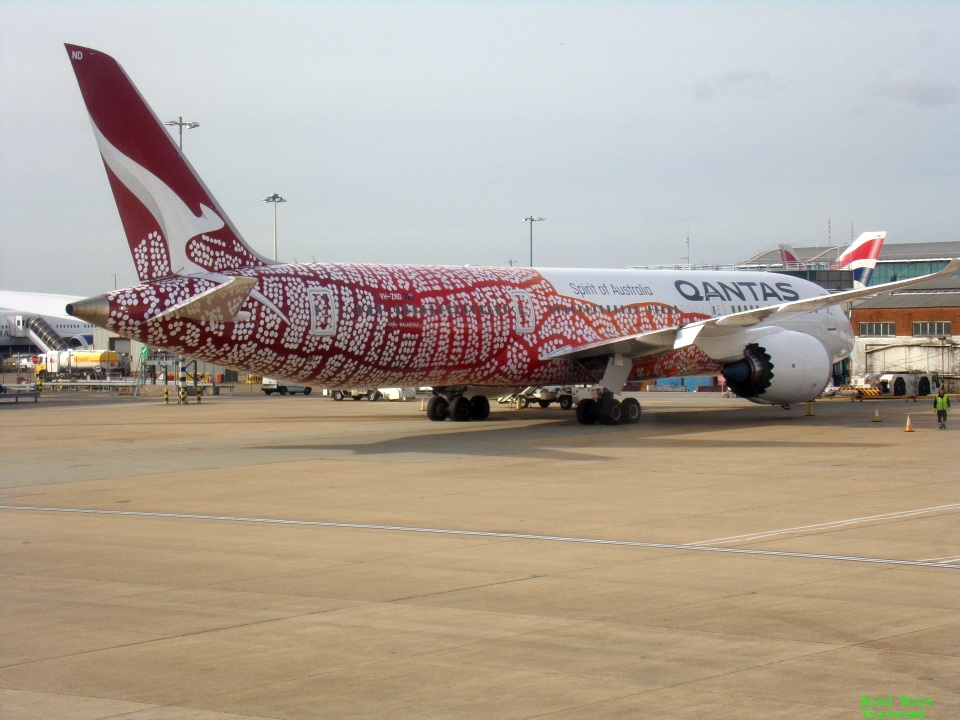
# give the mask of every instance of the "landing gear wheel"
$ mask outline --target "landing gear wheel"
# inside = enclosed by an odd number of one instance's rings
[[[477,395],[470,399],[470,419],[475,420],[485,420],[489,417],[490,411],[490,406],[488,398],[482,395]]]
[[[897,377],[894,383],[894,389],[893,394],[896,396],[906,396],[906,386],[905,382],[903,378]]]
[[[605,425],[620,425],[622,416],[622,407],[621,402],[612,397],[605,397],[599,401],[599,421]]]
[[[572,408],[573,404],[573,400],[572,396],[568,395],[562,395],[559,400],[560,407],[564,410],[568,410]]]
[[[599,409],[595,400],[591,399],[584,399],[577,404],[576,409],[577,420],[580,424],[589,425],[596,423],[599,418]]]
[[[332,399],[336,401],[342,401],[344,397],[344,393],[338,390],[337,390],[332,393]]]
[[[463,396],[459,396],[452,399],[449,404],[449,415],[450,419],[457,422],[461,422],[469,420],[471,415],[471,407],[470,400]]]
[[[620,421],[624,424],[635,424],[639,421],[641,414],[641,404],[634,398],[626,398],[621,403],[622,416]]]
[[[443,396],[433,396],[429,401],[427,405],[427,416],[432,421],[443,421],[448,417],[449,411],[449,403]]]

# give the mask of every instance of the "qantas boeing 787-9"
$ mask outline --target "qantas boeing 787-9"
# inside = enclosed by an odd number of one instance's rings
[[[432,386],[429,419],[480,420],[489,416],[489,397],[504,394],[504,389],[534,385],[595,383],[605,388],[600,398],[579,402],[576,415],[582,424],[636,422],[641,414],[637,400],[616,398],[628,381],[684,375],[722,374],[733,393],[760,403],[783,405],[814,399],[830,380],[833,364],[850,354],[853,336],[843,305],[865,296],[919,282],[922,278],[833,294],[803,279],[760,272],[672,271],[312,263],[290,264],[272,262],[251,250],[117,62],[101,51],[67,45],[141,283],[69,304],[69,314],[152,346],[242,371],[324,387]],[[956,259],[938,274],[955,273],[960,265]],[[859,259],[856,242],[847,252],[849,260]]]

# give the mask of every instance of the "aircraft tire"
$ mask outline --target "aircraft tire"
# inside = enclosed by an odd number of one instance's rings
[[[623,424],[635,424],[639,421],[641,414],[641,404],[634,398],[627,398],[622,401],[621,405],[622,415],[621,420]]]
[[[583,425],[591,425],[597,422],[599,418],[599,409],[595,400],[591,399],[585,399],[578,403],[576,407],[576,413],[578,422]]]
[[[568,395],[562,395],[559,400],[560,407],[564,410],[568,410],[572,408],[573,404],[573,400],[572,396]]]
[[[620,402],[614,398],[611,397],[602,399],[599,403],[599,420],[601,424],[608,425],[620,425],[622,418],[622,406]]]
[[[431,398],[427,405],[427,412],[428,418],[432,421],[442,421],[448,418],[449,410],[449,402],[443,397],[438,395]]]
[[[449,404],[449,408],[448,412],[450,419],[456,422],[463,422],[471,419],[471,407],[470,400],[463,396],[459,396],[452,399]]]
[[[490,404],[488,398],[482,395],[477,395],[470,399],[470,420],[485,420],[489,417],[490,411]]]

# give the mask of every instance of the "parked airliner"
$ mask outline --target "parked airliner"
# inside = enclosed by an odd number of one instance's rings
[[[54,350],[37,334],[42,332],[42,327],[35,327],[37,317],[52,328],[63,341],[66,347],[77,348],[92,344],[96,326],[71,316],[64,309],[66,305],[84,299],[80,296],[0,290],[0,346],[24,346],[30,344],[42,344],[41,350]]]
[[[667,271],[351,264],[281,264],[264,258],[250,248],[116,61],[100,51],[67,44],[67,51],[83,97],[141,283],[69,304],[68,313],[152,346],[239,370],[321,387],[433,386],[434,396],[427,407],[429,419],[478,420],[489,416],[489,397],[520,386],[595,383],[606,389],[598,399],[579,402],[576,415],[582,424],[636,422],[640,415],[639,402],[615,398],[629,380],[722,373],[733,393],[760,403],[787,404],[814,399],[831,378],[832,364],[850,354],[854,336],[840,304],[877,293],[878,287],[830,294],[815,284],[787,276],[759,272]],[[880,289],[891,290],[919,280],[885,284]],[[942,273],[956,273],[960,261],[954,261]]]

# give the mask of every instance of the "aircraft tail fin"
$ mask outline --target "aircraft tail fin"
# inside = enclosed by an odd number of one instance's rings
[[[861,234],[837,259],[837,267],[841,269],[850,268],[853,272],[855,288],[862,288],[868,285],[882,248],[886,235],[885,231],[874,231]]]
[[[780,244],[779,247],[781,262],[784,268],[793,270],[802,269],[803,265],[796,255],[796,254],[792,246],[785,244]]]
[[[88,111],[138,275],[142,282],[169,276],[213,272],[271,264],[248,246],[197,174],[163,125],[117,62],[107,54],[92,49],[66,44],[66,48]]]

